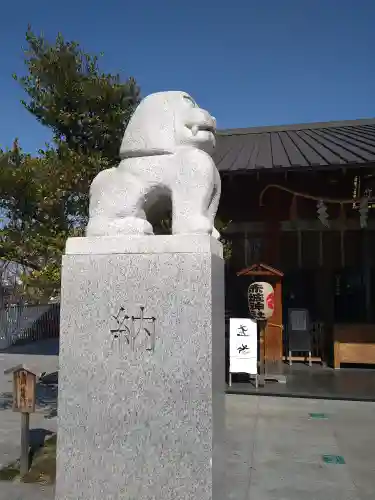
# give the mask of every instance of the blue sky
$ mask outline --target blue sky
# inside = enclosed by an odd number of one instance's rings
[[[96,53],[103,51],[102,66],[106,70],[134,76],[140,85],[143,95],[159,90],[185,90],[191,93],[200,105],[210,110],[217,118],[219,128],[235,128],[264,125],[375,117],[375,0],[199,0],[141,0],[133,1],[107,0],[103,2],[93,0],[35,1],[18,0],[3,3],[1,11],[0,52],[0,147],[10,146],[14,137],[18,136],[25,151],[34,152],[50,139],[50,133],[36,122],[23,108],[19,102],[24,93],[11,78],[12,73],[20,74],[24,71],[22,49],[27,24],[31,23],[34,29],[53,39],[59,30],[68,39],[78,40],[86,51]]]

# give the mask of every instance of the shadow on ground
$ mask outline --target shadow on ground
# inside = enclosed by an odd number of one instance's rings
[[[48,419],[53,418],[57,416],[57,400],[58,390],[57,386],[58,372],[54,372],[49,374],[44,374],[36,384],[36,409],[41,410],[45,413],[45,418]],[[0,411],[10,409],[12,408],[13,400],[13,394],[10,392],[0,393]]]
[[[30,445],[32,449],[32,451],[34,451],[42,447],[45,443],[45,439],[55,434],[52,431],[40,428],[35,428],[37,429],[30,429]]]
[[[22,354],[52,356],[59,356],[59,338],[46,339],[46,340],[30,342],[23,344],[17,345],[13,345],[5,349],[1,350],[2,353],[7,354]]]
[[[56,449],[57,437],[56,433],[46,429],[40,428],[30,429],[30,436],[29,467],[29,471],[21,477],[20,470],[20,458],[12,462],[0,469],[0,481],[4,481],[29,483],[54,484],[56,477]]]

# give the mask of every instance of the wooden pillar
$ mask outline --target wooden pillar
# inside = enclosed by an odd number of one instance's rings
[[[298,267],[300,270],[303,266],[302,265],[302,233],[300,229],[297,229],[297,243],[298,247],[297,251],[298,259]]]
[[[333,353],[332,348],[333,336],[332,338],[334,319],[334,293],[333,274],[331,270],[319,268],[315,275],[315,281],[317,305],[319,320],[323,322],[324,326],[324,335],[321,341],[321,355],[325,363],[329,364],[332,360]]]
[[[334,315],[334,294],[335,292],[333,280],[334,278],[331,263],[327,259],[327,243],[324,238],[324,231],[320,231],[319,238],[319,267],[315,275],[316,302],[319,319],[324,325],[324,335],[321,341],[321,353],[324,363],[331,364],[333,357],[333,337]]]
[[[267,374],[278,374],[282,373],[283,339],[283,331],[280,327],[282,326],[282,295],[281,280],[276,280],[271,280],[275,293],[275,311],[267,326],[265,338],[265,368]],[[271,199],[266,199],[264,228],[265,226],[265,249],[264,256],[266,264],[278,268],[280,267],[281,257],[281,247],[280,194],[280,190],[273,190]]]
[[[345,232],[344,230],[340,230],[340,258],[341,268],[345,268]]]
[[[248,235],[247,231],[245,231],[244,236],[244,263],[246,268],[249,264],[250,265],[248,261],[249,259],[249,244]]]
[[[274,288],[275,298],[275,308],[274,313],[267,325],[265,339],[265,370],[267,374],[278,374],[282,373],[283,342],[283,332],[282,328],[283,323],[282,312],[282,285],[281,280],[273,281],[275,280],[269,280]]]
[[[366,321],[370,323],[372,319],[371,288],[371,256],[370,251],[369,232],[365,229],[363,232],[363,242],[362,247],[363,257],[362,261],[363,265],[364,282],[365,290],[366,314]]]
[[[280,194],[279,190],[272,190],[272,200],[265,200],[266,204],[264,208],[265,220],[265,233],[264,237],[265,245],[264,259],[266,264],[279,268],[280,264],[281,234],[280,211]]]

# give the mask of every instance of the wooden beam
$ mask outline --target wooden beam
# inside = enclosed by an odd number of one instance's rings
[[[291,359],[293,361],[307,361],[308,357],[309,356],[293,356],[292,354]],[[311,359],[312,362],[322,362],[322,358],[319,356],[312,356]],[[289,356],[283,356],[283,361],[289,361]]]
[[[294,231],[298,230],[303,231],[318,231],[325,232],[342,230],[342,223],[338,220],[330,220],[330,228],[326,228],[317,220],[306,220],[300,219],[296,221],[280,221],[280,231]],[[243,222],[237,223],[233,222],[230,224],[225,232],[226,234],[243,233],[261,233],[266,231],[266,224],[261,221],[256,221],[252,222]],[[347,219],[345,229],[354,231],[361,230],[358,217],[354,219]],[[375,219],[369,219],[368,222],[367,230],[375,230]]]
[[[248,273],[243,273],[241,274],[237,273],[238,276],[270,276],[274,277],[275,275],[274,273],[267,271],[252,271],[247,274]]]

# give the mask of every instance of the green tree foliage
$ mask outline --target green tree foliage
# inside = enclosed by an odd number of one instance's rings
[[[9,152],[0,152],[0,208],[3,215],[3,226],[0,232],[0,256],[2,260],[15,262],[30,270],[23,278],[28,293],[36,299],[56,294],[59,288],[61,258],[67,236],[81,235],[87,222],[87,214],[89,179],[109,164],[98,154],[85,157],[61,145],[59,149],[49,148],[36,158],[24,154],[17,147]]]
[[[95,151],[100,153],[110,161],[117,161],[119,149],[125,127],[139,101],[140,91],[133,77],[123,82],[118,74],[113,75],[102,72],[98,65],[98,57],[85,53],[76,42],[65,41],[60,33],[57,37],[55,43],[51,44],[42,36],[36,36],[29,27],[26,34],[27,48],[25,52],[25,62],[28,72],[26,76],[14,76],[24,89],[29,97],[28,101],[22,101],[27,110],[31,113],[44,125],[52,130],[57,144],[61,141],[74,151],[88,155]]]
[[[217,217],[216,216],[215,222],[215,226],[218,231],[221,235],[220,240],[223,245],[223,256],[225,260],[225,261],[229,261],[231,259],[232,253],[232,241],[225,237],[225,232],[229,225],[230,225],[231,221],[226,221],[224,222],[221,218]]]
[[[125,127],[139,101],[140,91],[133,77],[122,82],[119,75],[106,74],[99,69],[97,57],[85,53],[76,42],[65,41],[60,34],[52,45],[42,36],[36,36],[29,27],[26,35],[27,47],[25,51],[26,76],[13,76],[23,87],[28,97],[23,103],[26,109],[53,132],[54,143],[41,152],[37,158],[23,153],[16,140],[11,151],[0,151],[0,214],[1,219],[0,248],[0,259],[15,262],[27,267],[30,271],[23,277],[28,293],[37,299],[42,295],[49,296],[59,290],[61,257],[67,236],[82,234],[87,221],[89,187],[96,174],[103,169],[117,164],[119,147]]]

